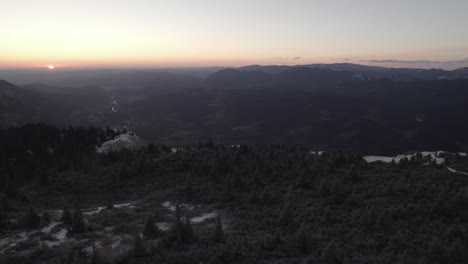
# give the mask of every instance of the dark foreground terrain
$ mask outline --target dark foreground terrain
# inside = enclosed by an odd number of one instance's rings
[[[42,125],[29,125],[0,131],[0,178],[3,194],[0,216],[0,263],[328,263],[468,263],[468,175],[468,159],[465,155],[441,152],[430,155],[415,153],[388,163],[379,162],[369,163],[357,153],[314,153],[307,149],[280,145],[218,145],[211,142],[176,148],[160,145],[148,145],[137,150],[96,153],[96,147],[118,135],[119,131],[75,128],[58,128]]]

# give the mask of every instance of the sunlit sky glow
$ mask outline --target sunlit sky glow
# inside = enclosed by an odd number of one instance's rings
[[[251,64],[294,64],[348,62],[397,67],[427,67],[450,68],[468,66],[468,0],[309,0],[197,0],[74,0],[0,0],[0,67],[46,67],[53,64],[57,67],[108,66],[116,67],[141,66],[237,66]]]

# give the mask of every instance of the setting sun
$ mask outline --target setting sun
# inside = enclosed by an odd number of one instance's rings
[[[55,67],[54,65],[48,65],[48,69],[52,70],[56,68]]]

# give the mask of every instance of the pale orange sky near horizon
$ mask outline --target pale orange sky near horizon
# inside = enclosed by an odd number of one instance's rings
[[[468,1],[456,0],[406,0],[387,1],[369,0],[294,0],[286,2],[277,0],[239,1],[209,0],[191,1],[177,0],[166,1],[158,0],[46,0],[38,1],[17,0],[0,2],[0,67],[46,67],[53,64],[57,67],[168,67],[195,66],[239,66],[251,64],[274,64],[295,65],[299,64],[347,62],[394,67],[455,68],[468,66],[468,31],[460,30],[462,25],[468,24]]]

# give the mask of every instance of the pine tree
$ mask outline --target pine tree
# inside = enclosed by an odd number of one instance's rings
[[[253,186],[250,191],[248,198],[248,202],[252,203],[256,203],[258,200],[256,187],[254,186]]]
[[[324,223],[329,224],[330,224],[334,221],[333,220],[331,213],[331,209],[330,206],[327,206],[324,213],[323,218]]]
[[[457,239],[450,247],[448,251],[448,255],[449,257],[450,263],[465,263],[462,261],[466,260],[467,255],[465,247],[460,239]]]
[[[343,191],[343,187],[337,180],[333,185],[330,191],[332,198],[333,202],[336,204],[340,204],[345,200],[346,196],[344,189]]]
[[[328,186],[328,182],[326,178],[323,178],[320,183],[319,188],[318,186],[318,191],[320,195],[320,197],[326,197],[330,195],[330,190]]]
[[[468,187],[466,187],[462,195],[463,195],[462,198],[463,201],[462,201],[465,205],[467,209],[468,207]]]
[[[303,223],[300,228],[298,230],[295,237],[295,240],[297,248],[303,253],[306,254],[309,252],[310,248],[310,240],[309,235],[307,229]]]
[[[234,189],[232,185],[232,182],[229,177],[226,177],[225,180],[223,196],[225,201],[228,202],[232,201],[234,198]]]
[[[190,216],[188,212],[186,212],[184,226],[183,225],[184,237],[184,242],[192,242],[196,239],[195,238],[192,225],[191,223]]]
[[[74,212],[73,217],[72,229],[75,234],[79,234],[85,232],[85,224],[82,213],[77,204],[76,206],[75,204],[75,208]]]
[[[216,216],[216,225],[215,230],[213,236],[214,241],[219,242],[224,242],[224,234],[221,217],[221,214],[218,213]]]
[[[90,263],[93,264],[99,264],[101,261],[98,253],[96,244],[93,244],[92,247],[92,253]]]
[[[231,178],[231,183],[234,188],[238,190],[239,190],[243,189],[244,185],[244,183],[239,173],[234,173],[232,177]]]
[[[65,205],[63,211],[62,215],[61,220],[65,225],[72,225],[73,221],[72,215],[67,205]]]
[[[283,225],[285,226],[291,224],[293,221],[293,215],[290,202],[288,201],[283,208],[277,221],[279,225]]]
[[[1,205],[0,205],[6,213],[9,209],[9,206],[7,197],[5,196],[3,196],[1,201]]]
[[[49,176],[47,171],[44,170],[46,169],[40,168],[39,167],[38,177],[38,181],[39,185],[47,185],[49,181]]]
[[[306,188],[309,187],[307,171],[304,168],[299,175],[298,180],[298,186],[302,188]]]
[[[29,207],[28,215],[26,216],[24,224],[28,227],[35,228],[40,226],[40,220],[41,220],[40,216],[36,213],[32,207]]]
[[[336,242],[332,241],[327,244],[322,253],[321,259],[322,263],[323,264],[337,264],[341,263],[337,255],[335,244],[335,243]]]
[[[136,226],[133,235],[133,250],[134,256],[142,256],[146,254],[145,250],[141,236],[140,229],[137,227]]]
[[[76,250],[73,255],[73,259],[71,263],[74,264],[84,264],[86,263],[81,256],[79,251],[77,250]]]
[[[386,228],[391,222],[392,220],[392,216],[389,211],[388,209],[384,209],[378,216],[377,221],[377,225],[382,229]]]
[[[112,198],[109,198],[107,202],[107,209],[110,210],[114,208],[113,202]]]
[[[42,218],[43,223],[48,224],[51,222],[51,218],[50,215],[46,209],[43,213]]]
[[[359,178],[356,167],[355,165],[352,165],[349,172],[348,173],[348,178],[351,179],[352,183],[353,181],[354,183],[359,181]]]
[[[185,198],[188,202],[192,201],[193,197],[193,191],[192,184],[190,180],[188,180],[185,186],[184,192],[185,196]]]
[[[156,234],[155,233],[155,226],[154,219],[152,215],[153,214],[149,214],[145,224],[144,230],[143,232],[145,239],[149,239],[153,238]]]
[[[7,220],[7,216],[6,212],[3,207],[4,206],[0,206],[0,228],[1,228],[5,225],[6,225]]]
[[[439,193],[437,197],[435,202],[432,204],[431,209],[432,212],[435,213],[441,212],[444,209],[447,197],[444,189],[442,189]]]
[[[441,262],[444,260],[445,256],[446,249],[445,248],[442,244],[439,238],[435,237],[434,237],[430,243],[428,245],[428,250],[429,256],[437,262]]]
[[[261,195],[261,202],[264,204],[269,204],[271,202],[271,198],[270,193],[268,189],[264,188],[264,189]]]
[[[183,241],[183,224],[181,218],[180,206],[177,203],[175,210],[175,215],[172,223],[168,232],[168,238],[173,241]]]
[[[293,198],[293,185],[290,185],[287,191],[285,201],[287,202],[291,202]]]

